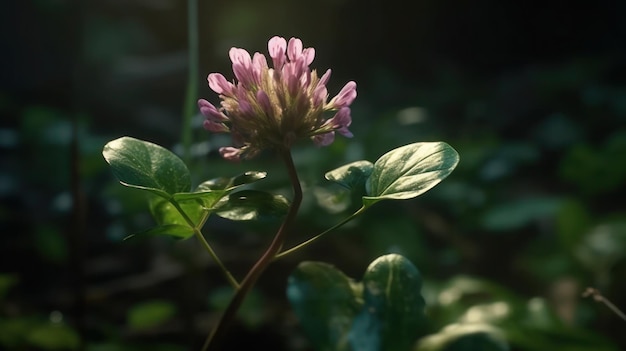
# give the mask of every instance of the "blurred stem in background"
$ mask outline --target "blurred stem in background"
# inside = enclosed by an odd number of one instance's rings
[[[188,66],[189,64],[187,86],[183,111],[183,121],[181,138],[183,147],[183,153],[182,157],[185,163],[189,164],[191,157],[190,153],[192,142],[192,120],[196,110],[196,103],[198,92],[199,56],[198,29],[198,0],[188,0]]]

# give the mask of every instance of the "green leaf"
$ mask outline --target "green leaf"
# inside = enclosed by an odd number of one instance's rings
[[[168,224],[155,227],[149,229],[129,236],[124,239],[129,239],[132,237],[145,236],[160,235],[171,236],[180,239],[186,239],[190,237],[194,234],[194,229],[186,225],[172,224]]]
[[[424,193],[436,185],[448,176],[459,162],[459,155],[454,149],[444,142],[424,142],[411,144],[397,148],[380,157],[375,163],[373,171],[366,183],[366,189],[368,196],[363,196],[363,204],[367,207],[381,200],[388,199],[411,199]]]
[[[356,190],[365,191],[365,185],[368,178],[371,174],[374,168],[374,164],[365,160],[361,160],[340,167],[326,173],[325,176],[326,179],[337,183],[342,186],[350,190]]]
[[[349,351],[348,335],[354,318],[361,306],[358,296],[360,295],[359,287],[340,271],[328,264],[317,262],[302,262],[290,276],[288,280],[287,296],[304,330],[309,337],[315,349],[319,351]]]
[[[368,267],[362,283],[355,283],[341,272],[328,264],[315,262],[303,262],[289,278],[287,296],[306,333],[317,350],[404,351],[408,350],[418,337],[423,334],[426,323],[424,311],[424,301],[420,293],[421,287],[421,277],[416,268],[405,258],[399,255],[392,254],[380,257]]]
[[[473,351],[477,350],[484,351],[508,351],[509,347],[504,338],[500,330],[490,325],[477,323],[470,324],[453,324],[446,327],[438,333],[421,339],[414,351]]]
[[[167,149],[152,143],[129,137],[124,137],[111,141],[104,146],[103,155],[111,167],[113,172],[123,185],[151,191],[161,196],[165,193],[172,194],[179,192],[188,192],[191,188],[191,183],[189,171],[181,159]]]
[[[243,190],[229,195],[221,199],[214,207],[214,213],[224,218],[237,221],[254,220],[271,220],[282,217],[288,211],[289,203],[287,199],[280,195],[274,195],[266,192],[253,190]]]
[[[260,171],[249,171],[231,178],[225,177],[221,177],[205,181],[199,185],[196,191],[231,190],[237,187],[248,184],[253,183],[266,177],[267,173]]]
[[[78,334],[75,330],[63,324],[45,324],[37,327],[30,331],[26,337],[29,343],[40,349],[47,350],[73,350],[78,349],[80,342]]]
[[[200,204],[207,209],[211,209],[222,197],[228,193],[228,191],[220,190],[215,190],[211,191],[205,191],[190,193],[177,193],[173,195],[173,199],[179,203],[183,203],[193,201]]]
[[[418,337],[423,334],[426,324],[426,318],[424,313],[425,303],[420,293],[422,284],[421,275],[413,264],[401,255],[390,254],[380,257],[370,264],[364,276],[363,283],[363,294],[364,304],[360,312],[354,320],[350,337],[350,341],[354,350],[374,351],[381,350],[408,350]]]
[[[483,218],[482,223],[486,229],[494,231],[504,231],[518,229],[523,227],[539,219],[553,217],[557,212],[563,203],[562,199],[557,197],[541,196],[533,197],[518,199],[510,202],[500,203],[487,211]]]
[[[144,302],[134,306],[128,311],[127,318],[128,325],[133,329],[140,330],[150,329],[162,324],[172,318],[176,313],[176,306],[171,302],[163,300],[154,300],[152,301]]]
[[[161,197],[153,197],[149,203],[150,210],[158,225],[174,225],[190,226],[185,219],[171,202]],[[193,200],[177,202],[180,207],[186,214],[192,222],[194,227],[201,223],[200,222],[205,214],[206,210],[203,203],[200,199],[191,199]]]

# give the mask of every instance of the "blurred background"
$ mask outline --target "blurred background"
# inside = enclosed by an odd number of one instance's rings
[[[503,329],[513,350],[626,350],[626,322],[602,304],[580,297],[586,286],[596,287],[617,306],[626,309],[626,95],[626,3],[610,0],[590,2],[455,1],[259,0],[198,1],[199,72],[193,85],[199,96],[217,104],[217,96],[206,85],[205,76],[216,71],[232,79],[228,49],[233,46],[266,53],[267,40],[274,35],[299,37],[317,52],[313,68],[334,70],[328,88],[333,97],[349,79],[357,82],[358,97],[353,106],[353,139],[338,138],[332,146],[320,150],[308,143],[293,151],[305,189],[305,201],[290,240],[293,245],[330,227],[361,205],[324,180],[323,173],[354,160],[374,160],[392,148],[419,141],[446,141],[460,153],[461,163],[449,178],[417,200],[379,203],[364,215],[301,252],[271,265],[244,307],[229,337],[229,349],[311,350],[285,298],[286,277],[302,259],[329,262],[358,280],[371,260],[391,251],[407,256],[424,275],[424,292],[434,332],[454,322],[485,322]],[[164,238],[122,241],[124,237],[154,225],[143,194],[120,186],[100,155],[105,142],[126,135],[158,143],[181,154],[185,95],[189,79],[188,2],[178,0],[108,0],[98,1],[30,0],[3,2],[0,6],[0,116],[0,350],[197,350],[231,295],[227,283],[194,238],[179,242]],[[219,176],[233,176],[248,170],[269,171],[260,188],[290,194],[284,171],[271,153],[237,165],[221,160],[216,149],[229,143],[229,136],[208,134],[201,127],[201,118],[194,115],[189,164],[195,184]],[[203,232],[236,277],[242,277],[269,242],[278,222],[236,223],[212,217]]]

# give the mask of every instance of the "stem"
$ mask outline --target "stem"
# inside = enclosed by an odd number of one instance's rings
[[[599,290],[589,287],[582,293],[583,297],[592,297],[596,302],[600,302],[604,304],[613,312],[619,317],[626,322],[626,314],[622,311],[615,305],[609,300],[601,294]]]
[[[273,240],[265,252],[250,270],[235,293],[226,309],[223,313],[218,324],[206,340],[201,351],[206,351],[210,349],[217,350],[220,337],[234,318],[236,313],[246,296],[250,291],[262,273],[273,260],[282,247],[287,233],[293,222],[299,209],[302,199],[302,190],[291,154],[288,149],[281,149],[279,152],[285,163],[293,189],[293,199],[285,219],[275,235]]]
[[[192,119],[195,114],[198,91],[199,60],[198,19],[198,0],[188,0],[188,63],[189,67],[188,74],[188,79],[183,110],[183,122],[181,139],[183,147],[183,159],[185,163],[189,163],[191,157],[192,131]]]
[[[192,221],[176,201],[172,199],[169,199],[170,203],[174,206],[181,215],[188,225],[193,228],[194,234],[203,245],[209,254],[213,259],[219,267],[229,282],[235,289],[239,288],[239,284],[222,262],[217,255],[210,245],[206,240],[202,234],[200,229],[204,224],[208,216],[208,211],[204,216],[197,226]]]
[[[239,284],[237,281],[228,270],[207,241],[206,240],[198,228],[194,228],[194,233],[198,239],[203,245],[207,251],[217,264],[229,282],[235,289],[239,289]]]
[[[301,249],[317,240],[327,233],[332,231],[340,227],[356,217],[362,213],[367,209],[363,206],[353,214],[343,220],[332,227],[317,235],[306,241],[280,253],[275,256],[275,260],[283,257],[296,251]]]

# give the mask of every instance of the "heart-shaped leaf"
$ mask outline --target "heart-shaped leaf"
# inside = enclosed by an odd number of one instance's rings
[[[157,235],[161,235],[170,236],[179,239],[186,239],[190,237],[194,234],[194,229],[186,225],[174,224],[168,224],[155,227],[149,229],[129,236],[125,238],[125,240],[136,237]]]
[[[326,179],[337,183],[342,186],[350,190],[365,191],[365,185],[368,178],[371,174],[374,168],[374,164],[365,160],[357,161],[340,167],[326,173],[325,176]]]
[[[363,296],[364,304],[359,314],[355,317],[350,336],[350,342],[354,350],[372,351],[387,350],[409,350],[419,335],[424,333],[426,322],[426,318],[424,313],[425,303],[420,293],[422,283],[421,276],[416,267],[407,259],[400,255],[390,254],[378,258],[370,264],[363,278]]]
[[[405,258],[399,255],[392,254],[380,257],[368,267],[362,283],[355,283],[330,265],[313,262],[303,262],[289,278],[287,295],[307,334],[318,350],[354,350],[365,351],[408,350],[418,337],[425,333],[426,318],[424,312],[424,301],[420,293],[421,285],[421,276],[415,267]]]
[[[289,203],[287,199],[280,195],[274,195],[266,192],[254,190],[243,190],[224,197],[214,206],[214,213],[224,218],[237,221],[252,220],[272,220],[281,217],[287,213],[289,207]]]
[[[155,144],[129,137],[123,137],[118,139],[111,141],[104,146],[103,155],[111,167],[113,172],[123,185],[150,191],[164,197],[163,192],[170,194],[190,191],[191,183],[189,171],[181,159],[167,149]]]
[[[348,337],[354,316],[358,313],[361,305],[357,297],[361,293],[353,289],[360,287],[340,271],[330,265],[319,262],[302,262],[288,280],[287,296],[296,313],[305,332],[309,337],[316,350],[350,351]]]
[[[451,173],[458,163],[459,155],[454,149],[444,142],[424,142],[411,144],[392,150],[382,156],[376,161],[372,172],[366,183],[366,189],[368,196],[363,197],[363,206],[368,207],[381,200],[388,199],[411,199],[424,193],[439,183]]]

